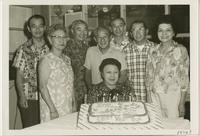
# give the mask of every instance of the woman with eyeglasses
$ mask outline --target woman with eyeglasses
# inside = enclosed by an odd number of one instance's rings
[[[75,111],[76,106],[75,105],[74,89],[73,84],[74,78],[73,71],[71,65],[71,59],[62,53],[64,48],[65,48],[67,40],[66,34],[66,30],[64,26],[58,24],[54,25],[53,25],[49,28],[47,37],[50,45],[51,47],[50,52],[41,59],[38,70],[39,70],[39,87],[41,96],[40,97],[40,118],[41,122],[45,122],[65,115],[74,111]]]

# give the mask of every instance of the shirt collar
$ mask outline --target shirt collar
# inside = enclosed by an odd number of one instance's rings
[[[144,43],[144,48],[143,49],[151,47],[150,46],[149,41],[150,43],[150,41],[146,39]],[[135,41],[134,42],[133,40],[132,45],[133,48],[138,50],[138,48],[136,47],[138,47]]]
[[[34,45],[33,39],[29,39],[27,43],[27,46],[33,50],[38,51],[39,51],[47,47],[47,43],[45,42],[40,48],[36,48],[38,47]]]
[[[176,46],[177,48],[178,43],[173,40],[172,39],[172,43],[170,47],[167,52],[171,52]],[[161,46],[161,43],[159,43],[158,48]],[[160,50],[159,51],[160,53]]]
[[[113,51],[113,47],[110,46],[106,52],[104,54],[107,54],[108,53]],[[98,45],[97,44],[98,53],[99,51],[102,55],[103,53],[100,51],[100,50]]]
[[[107,87],[104,81],[100,82],[102,83],[99,83],[100,88],[102,89],[111,90],[109,91],[114,90],[120,90],[120,89],[122,86],[122,84],[118,84],[117,82],[116,87],[115,89],[111,89]]]

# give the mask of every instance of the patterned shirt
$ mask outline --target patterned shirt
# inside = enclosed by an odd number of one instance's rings
[[[68,56],[71,60],[71,64],[74,72],[74,80],[75,88],[76,100],[81,100],[83,103],[84,95],[86,94],[87,90],[86,85],[84,79],[84,64],[87,50],[89,47],[88,43],[84,42],[77,41],[73,39],[70,39],[67,43],[67,45],[63,53]],[[79,103],[78,101],[77,105]]]
[[[20,46],[16,53],[16,55],[14,59],[13,66],[19,69],[23,74],[25,80],[24,87],[25,94],[28,100],[38,100],[38,95],[37,76],[37,65],[40,58],[44,56],[49,50],[48,46],[46,44],[41,47],[42,48],[37,48],[37,46],[35,46],[32,39],[30,39],[22,45]]]
[[[169,91],[188,91],[189,89],[189,75],[188,77],[189,69],[189,59],[188,55],[187,50],[184,46],[177,43],[173,41],[172,45],[166,50],[162,53],[160,52],[160,48],[161,44],[159,44],[150,50],[149,59],[147,65],[147,74],[146,79],[147,89],[155,91],[159,93],[166,93]]]
[[[128,36],[124,37],[124,40],[119,44],[118,45],[114,39],[114,37],[112,37],[110,43],[110,47],[112,47],[118,50],[122,51],[130,42]]]
[[[115,89],[111,89],[106,86],[104,82],[100,82],[99,84],[94,85],[89,89],[88,93],[88,97],[87,102],[90,103],[101,102],[118,101],[129,101],[130,96],[134,97],[134,94],[130,94],[131,90],[132,90],[130,86],[127,84],[118,84]]]
[[[131,85],[134,90],[136,96],[136,100],[146,102],[146,96],[147,94],[145,84],[145,79],[146,67],[147,57],[149,50],[153,45],[154,47],[154,43],[147,40],[145,43],[144,48],[140,51],[137,46],[137,45],[134,41],[125,47],[123,51],[125,52],[126,56],[127,67],[128,71],[127,70],[128,74],[129,81]]]

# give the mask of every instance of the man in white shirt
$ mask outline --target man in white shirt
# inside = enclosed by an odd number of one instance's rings
[[[111,47],[110,46],[110,31],[106,28],[100,27],[95,30],[95,37],[98,44],[97,45],[97,46],[90,47],[87,51],[84,67],[86,68],[85,78],[88,88],[90,88],[92,84],[97,84],[101,82],[102,80],[101,75],[99,70],[99,66],[104,59],[107,58],[114,58],[118,60],[121,63],[122,67],[120,74],[119,82],[122,83],[126,80],[127,76],[126,75],[126,70],[127,68],[125,59],[125,55],[121,52]]]
[[[110,25],[111,25],[112,36],[111,37],[110,46],[117,49],[121,51],[128,45],[130,41],[129,42],[128,32],[126,32],[126,24],[123,18],[116,18],[112,20]]]

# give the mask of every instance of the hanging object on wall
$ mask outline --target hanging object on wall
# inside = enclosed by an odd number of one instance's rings
[[[53,8],[54,13],[58,16],[61,16],[62,14],[62,7],[59,5],[54,5]]]
[[[72,8],[73,12],[80,12],[82,10],[82,6],[80,5],[74,5]]]
[[[97,17],[98,16],[99,6],[95,5],[89,5],[88,8],[88,16],[91,17]]]
[[[64,22],[64,17],[63,14],[64,16],[64,11],[62,10],[64,10],[62,6],[60,5],[54,5],[52,10],[55,15],[51,17],[51,24],[63,24]]]
[[[88,5],[88,15],[91,17],[97,17],[98,16],[98,12],[100,11],[105,12],[105,13],[110,11],[112,9],[112,5]]]
[[[105,6],[102,8],[103,12],[108,12],[109,10],[107,6]]]
[[[140,16],[140,17],[145,15],[146,13],[146,9],[148,8],[147,5],[130,5],[126,7],[127,12],[127,16]]]

